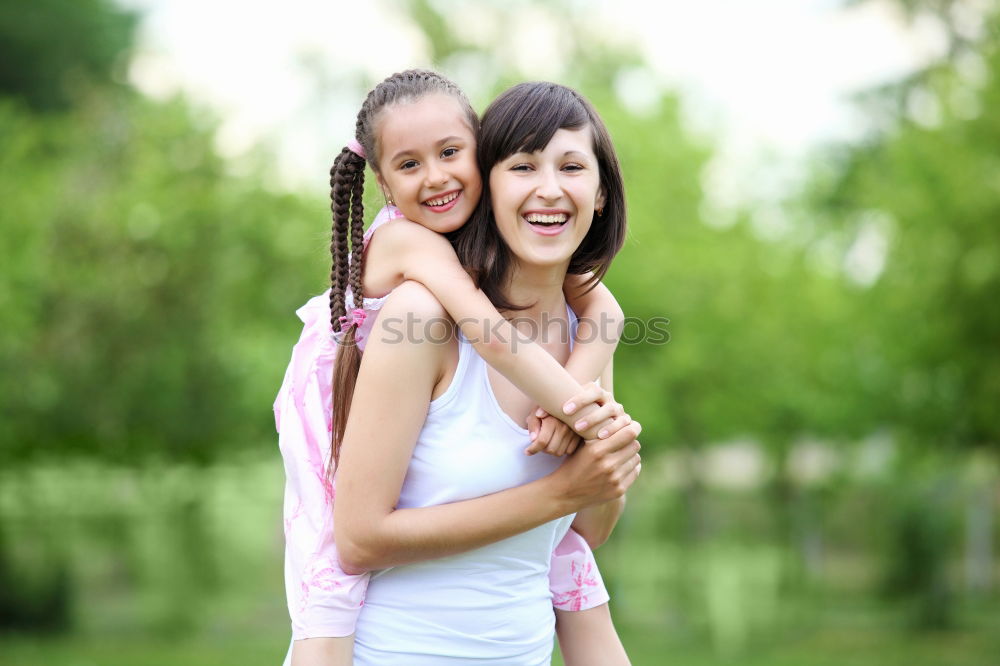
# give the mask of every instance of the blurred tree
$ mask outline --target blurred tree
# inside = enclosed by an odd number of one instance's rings
[[[888,364],[879,374],[885,394],[876,407],[883,422],[891,423],[903,437],[923,446],[1000,447],[1000,422],[994,412],[1000,396],[1000,312],[994,303],[1000,286],[1000,243],[994,225],[1000,214],[1000,193],[992,184],[1000,173],[1000,160],[993,148],[1000,140],[1000,117],[990,112],[1000,100],[1000,14],[985,15],[982,41],[973,49],[966,43],[953,55],[900,82],[868,93],[861,100],[878,120],[877,129],[862,144],[837,147],[824,161],[811,193],[817,213],[830,223],[820,235],[838,237],[844,249],[866,243],[885,244],[884,267],[870,288],[859,291],[866,316],[857,322],[877,343],[872,364]]]
[[[0,0],[0,95],[18,98],[35,110],[48,111],[67,108],[74,100],[74,90],[89,84],[108,85],[116,80],[126,61],[125,54],[132,44],[137,16],[109,0],[34,0],[30,2],[15,0]]]
[[[66,116],[34,117],[8,104],[0,106],[0,166],[7,175],[0,186],[6,262],[1,270],[7,287],[0,295],[0,309],[7,324],[0,335],[3,404],[0,437],[5,461],[49,455],[97,456],[121,462],[138,462],[152,458],[208,460],[268,440],[271,402],[296,329],[288,314],[300,299],[287,300],[289,281],[321,287],[322,273],[322,204],[263,190],[257,181],[230,177],[212,149],[212,131],[184,102],[154,103],[129,93],[106,93],[85,98]]]
[[[942,57],[904,79],[862,94],[858,102],[868,110],[872,129],[863,142],[833,148],[819,160],[807,198],[818,222],[816,240],[837,245],[860,283],[855,330],[865,342],[866,378],[877,388],[863,421],[871,427],[887,426],[906,444],[896,498],[901,504],[890,526],[887,578],[889,590],[909,596],[922,626],[947,626],[952,620],[952,583],[943,572],[958,543],[954,532],[940,528],[945,522],[942,503],[907,487],[925,483],[927,460],[950,462],[937,467],[938,483],[954,496],[958,480],[945,472],[959,454],[974,450],[1000,454],[1000,421],[995,414],[1000,397],[1000,312],[995,303],[1000,287],[1000,241],[995,226],[1000,213],[1000,160],[994,147],[1000,142],[1000,117],[991,112],[1000,101],[1000,13],[995,8],[948,0],[899,0],[905,15],[938,27],[947,44]],[[967,565],[987,573],[993,569],[992,538],[976,532],[967,538],[979,551],[966,556]],[[968,495],[974,504],[966,513],[985,517],[970,524],[970,529],[990,530],[996,501],[980,489]],[[988,582],[991,576],[976,572],[970,579]]]

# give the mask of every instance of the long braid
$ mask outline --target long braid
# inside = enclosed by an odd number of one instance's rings
[[[361,354],[357,346],[357,326],[346,312],[346,290],[351,289],[354,308],[363,308],[363,239],[364,231],[363,190],[366,159],[345,147],[336,159],[330,172],[331,206],[333,221],[330,249],[332,258],[330,302],[331,326],[338,343],[333,375],[333,428],[329,469],[332,474],[338,461],[360,363]],[[437,73],[427,70],[407,70],[388,77],[369,92],[357,116],[355,137],[373,170],[378,171],[379,148],[376,127],[379,116],[389,106],[415,101],[427,94],[442,93],[455,97],[463,107],[473,132],[478,132],[478,118],[464,94],[454,83]],[[347,325],[343,327],[341,317],[346,317]]]
[[[342,166],[348,152],[346,148],[336,159],[330,172],[332,227],[330,249],[332,260],[331,275],[330,306],[332,331],[337,332],[341,329],[339,317],[344,314],[347,267],[347,228],[348,200],[349,192],[345,192],[342,182],[344,178]]]

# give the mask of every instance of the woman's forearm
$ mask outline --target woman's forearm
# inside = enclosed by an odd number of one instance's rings
[[[636,439],[642,427],[633,423],[604,440],[590,442],[567,459],[556,471],[534,482],[482,497],[448,504],[410,509],[387,508],[378,512],[368,511],[361,515],[341,503],[339,496],[337,504],[336,537],[342,565],[349,574],[450,555],[480,547],[526,531],[551,520],[576,512],[585,539],[606,539],[625,504],[621,499],[637,475],[639,445]],[[350,486],[337,491],[355,498],[364,491]]]
[[[528,484],[475,499],[428,507],[394,510],[378,519],[358,538],[350,538],[338,531],[337,540],[342,568],[349,573],[357,573],[462,553],[511,537],[573,512],[573,503],[560,494],[551,478],[547,477]]]

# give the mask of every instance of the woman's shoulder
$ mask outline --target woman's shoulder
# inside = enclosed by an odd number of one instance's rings
[[[419,282],[408,280],[398,285],[386,298],[382,308],[382,316],[407,313],[425,318],[437,318],[451,321],[447,312],[430,290]]]

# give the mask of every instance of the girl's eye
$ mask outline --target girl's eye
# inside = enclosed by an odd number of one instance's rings
[[[521,171],[526,172],[532,169],[531,165],[525,164],[516,164],[511,167],[511,171]]]
[[[407,160],[401,164],[399,168],[403,170],[411,169],[417,167],[417,162],[414,160]]]
[[[442,151],[441,156],[445,158],[451,157],[455,155],[459,152],[458,148],[450,147]]]

